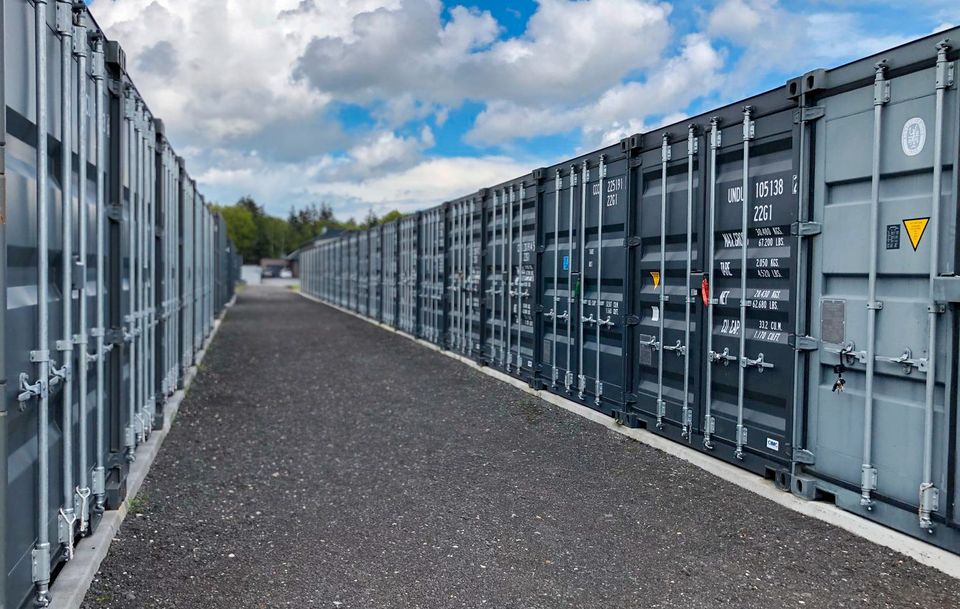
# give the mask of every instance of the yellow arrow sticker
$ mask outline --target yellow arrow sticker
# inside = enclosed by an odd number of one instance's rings
[[[916,251],[918,247],[929,221],[929,217],[922,217],[924,218],[905,219],[902,221],[907,232],[914,251]]]
[[[650,274],[653,280],[654,286],[656,289],[659,285],[660,281],[660,273],[658,272],[650,272]]]

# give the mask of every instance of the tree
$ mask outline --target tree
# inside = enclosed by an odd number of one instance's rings
[[[375,212],[371,208],[368,213],[366,218],[363,224],[363,228],[371,228],[379,224],[379,220]]]
[[[223,217],[227,227],[228,237],[232,240],[238,251],[247,261],[253,257],[257,236],[257,226],[249,207],[238,204],[233,206],[214,206],[215,211],[219,212]]]
[[[363,221],[358,224],[352,217],[343,222],[337,219],[330,204],[323,202],[311,204],[299,209],[292,206],[286,219],[270,216],[251,196],[243,196],[232,206],[213,206],[224,218],[229,236],[247,264],[258,264],[262,258],[275,258],[283,256],[331,230],[362,230],[403,217],[398,211],[392,211],[379,219],[371,208]]]
[[[402,218],[403,214],[396,210],[392,210],[383,216],[380,220],[380,224],[385,224]]]

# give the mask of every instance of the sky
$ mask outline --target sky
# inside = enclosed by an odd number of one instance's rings
[[[209,201],[229,204],[248,194],[276,216],[312,203],[329,203],[340,218],[422,209],[644,131],[781,85],[789,78],[815,68],[835,66],[960,23],[960,3],[955,0],[894,0],[886,3],[855,0],[667,2],[640,0],[475,0],[93,0],[90,9],[109,37],[120,42],[127,54],[127,69],[155,116],[164,119],[169,138]]]

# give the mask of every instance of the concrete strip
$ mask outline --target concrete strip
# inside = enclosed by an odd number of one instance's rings
[[[481,372],[572,413],[600,424],[611,430],[690,463],[711,474],[793,511],[835,526],[876,544],[888,548],[960,580],[960,557],[880,524],[860,517],[829,503],[802,500],[791,494],[780,490],[771,482],[747,471],[686,446],[644,430],[624,427],[616,423],[614,419],[592,409],[549,392],[534,389],[521,380],[489,367],[480,365],[470,359],[351,311],[299,292],[304,298],[338,310],[405,337],[433,350],[444,354]]]
[[[223,316],[215,321],[212,331],[196,357],[196,363],[184,374],[184,388],[175,392],[165,407],[166,414],[163,428],[152,432],[149,440],[137,448],[136,459],[129,469],[127,481],[127,497],[118,509],[105,512],[94,535],[81,539],[75,548],[75,557],[62,568],[52,585],[50,609],[79,609],[98,570],[129,511],[129,503],[138,493],[171,427],[186,393],[197,374],[198,368],[222,323]],[[226,307],[233,306],[234,299]]]

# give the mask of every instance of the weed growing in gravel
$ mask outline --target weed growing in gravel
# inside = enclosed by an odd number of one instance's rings
[[[147,496],[141,494],[129,500],[128,499],[128,504],[129,512],[132,513],[142,512],[146,506],[147,500]]]

